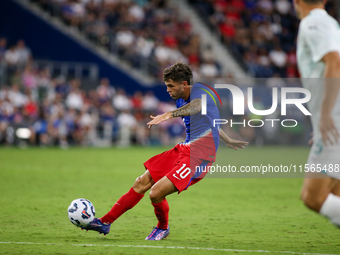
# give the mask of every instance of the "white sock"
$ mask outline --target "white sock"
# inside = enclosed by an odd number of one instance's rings
[[[326,217],[336,226],[340,228],[340,197],[330,193],[324,202],[320,210],[320,214]]]

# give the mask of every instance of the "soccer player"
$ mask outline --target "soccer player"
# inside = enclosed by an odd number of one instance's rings
[[[339,170],[340,158],[339,132],[340,128],[340,98],[339,94],[340,82],[340,38],[340,28],[338,22],[327,13],[324,8],[325,1],[319,0],[294,0],[294,5],[297,15],[301,20],[299,28],[297,44],[297,53],[298,65],[302,80],[303,86],[307,88],[311,93],[311,99],[307,104],[312,115],[311,117],[313,129],[313,144],[308,159],[308,163],[310,167],[316,169],[317,173],[307,172],[302,188],[301,197],[306,206],[315,211],[328,218],[335,226],[340,227],[340,186],[339,182],[340,176]]]
[[[88,226],[82,229],[93,230],[105,234],[109,233],[111,224],[120,217],[123,213],[132,208],[142,199],[146,191],[150,190],[149,196],[154,209],[155,214],[158,220],[158,224],[145,240],[160,240],[166,238],[169,234],[170,230],[168,222],[169,205],[165,197],[175,192],[179,193],[201,180],[207,171],[195,171],[197,165],[202,167],[211,165],[214,161],[220,138],[231,148],[236,149],[245,147],[248,143],[229,138],[218,126],[214,127],[213,122],[214,119],[219,119],[219,113],[216,105],[207,86],[199,83],[193,85],[189,83],[193,77],[192,72],[189,66],[178,61],[176,64],[164,70],[163,77],[168,92],[172,98],[177,100],[177,109],[157,116],[151,116],[152,120],[146,124],[149,126],[156,125],[171,118],[177,117],[181,117],[185,123],[187,137],[185,142],[178,144],[173,148],[151,158],[144,163],[146,171],[142,176],[138,177],[130,190],[118,200],[109,212],[100,219],[96,219]],[[207,111],[206,115],[201,115],[201,95],[206,93]]]

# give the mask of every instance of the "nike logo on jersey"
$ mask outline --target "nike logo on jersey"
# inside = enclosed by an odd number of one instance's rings
[[[318,29],[316,25],[312,26],[307,27],[311,30],[317,30]]]

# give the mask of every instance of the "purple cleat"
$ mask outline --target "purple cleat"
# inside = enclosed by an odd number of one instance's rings
[[[157,227],[156,226],[153,230],[149,235],[149,236],[144,239],[147,240],[160,240],[164,239],[169,235],[170,231],[170,227],[169,224],[167,229],[162,229]]]
[[[90,224],[84,227],[81,227],[81,229],[91,230],[99,232],[101,234],[103,233],[105,235],[109,233],[110,231],[111,224],[105,224],[100,221],[100,220],[101,219],[95,218]]]

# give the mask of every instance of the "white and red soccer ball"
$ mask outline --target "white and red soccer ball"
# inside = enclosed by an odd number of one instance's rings
[[[68,216],[71,223],[79,227],[83,227],[87,226],[90,222],[92,222],[95,217],[95,209],[92,203],[88,200],[83,198],[81,198],[73,200],[68,208]]]

